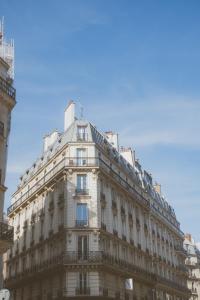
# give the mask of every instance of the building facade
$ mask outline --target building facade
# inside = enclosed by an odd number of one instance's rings
[[[187,252],[187,257],[185,262],[189,272],[188,285],[189,290],[190,288],[191,294],[190,300],[199,300],[200,298],[200,252],[190,234],[186,234],[185,237],[184,243],[184,247]]]
[[[10,131],[11,112],[16,103],[15,98],[16,91],[13,87],[13,78],[11,77],[12,73],[13,63],[12,57],[13,45],[12,45],[4,41],[3,27],[3,23],[0,21],[0,287],[2,287],[2,255],[8,248],[11,245],[13,237],[13,232],[12,228],[8,225],[7,220],[4,216],[3,212],[4,202],[4,197],[6,189],[5,185],[6,167],[7,159],[8,139]],[[8,51],[10,48],[10,52]]]
[[[14,228],[14,245],[7,253],[7,258],[5,266],[5,286],[11,290],[13,300],[88,299],[119,299],[123,300],[140,299],[152,299],[185,300],[189,298],[187,286],[187,272],[184,263],[186,257],[183,247],[183,235],[173,209],[162,197],[159,185],[154,186],[152,176],[142,168],[131,149],[118,148],[118,135],[111,132],[102,135],[90,122],[75,118],[75,104],[70,102],[65,112],[65,131],[61,134],[56,131],[44,137],[44,151],[40,158],[21,176],[19,186],[12,199],[12,203],[8,210],[9,221]]]

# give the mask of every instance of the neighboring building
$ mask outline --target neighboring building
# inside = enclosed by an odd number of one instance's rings
[[[200,252],[190,234],[186,234],[185,237],[184,243],[184,247],[187,252],[187,257],[185,262],[187,267],[188,267],[189,273],[188,283],[188,287],[191,291],[191,295],[190,300],[200,300]]]
[[[183,247],[184,236],[181,230],[173,209],[162,197],[159,185],[153,186],[152,176],[141,168],[131,149],[118,149],[118,137],[110,131],[103,135],[90,122],[75,118],[75,104],[70,102],[65,112],[65,132],[61,134],[55,131],[44,138],[44,151],[40,157],[23,175],[17,190],[14,194],[8,212],[10,222],[14,227],[14,244],[7,254],[5,286],[11,290],[13,300],[88,299],[148,299],[185,300],[189,298],[187,286],[187,271],[184,264],[186,256]]]
[[[5,185],[6,167],[7,160],[8,140],[10,130],[11,112],[15,104],[15,90],[13,87],[13,78],[11,77],[13,74],[13,66],[12,51],[13,53],[13,44],[6,43],[4,39],[3,28],[3,22],[0,22],[0,288],[2,284],[2,277],[1,273],[2,269],[2,255],[8,248],[11,244],[13,237],[13,231],[11,227],[7,223],[4,217],[3,211],[4,203],[4,196],[6,189]]]

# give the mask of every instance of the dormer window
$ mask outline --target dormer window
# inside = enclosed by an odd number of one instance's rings
[[[87,139],[86,126],[77,126],[77,140],[82,141],[86,141]]]

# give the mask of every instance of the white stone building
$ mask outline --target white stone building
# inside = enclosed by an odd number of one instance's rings
[[[13,232],[12,228],[8,225],[3,213],[4,202],[4,198],[6,190],[5,183],[6,169],[7,159],[8,141],[10,130],[11,112],[16,103],[15,98],[15,90],[13,87],[13,79],[10,74],[12,67],[13,62],[10,56],[8,60],[7,51],[9,48],[9,43],[5,44],[3,32],[3,26],[0,21],[0,288],[2,285],[2,255],[7,249],[11,245],[13,236]]]
[[[186,234],[185,237],[184,243],[184,247],[187,252],[187,257],[185,262],[187,267],[189,271],[188,286],[191,292],[191,295],[190,300],[199,300],[200,298],[200,252],[195,243],[194,240],[190,234]]]
[[[144,171],[130,149],[119,148],[117,135],[110,132],[103,134],[87,121],[75,118],[75,104],[70,102],[65,112],[65,129],[63,133],[54,132],[44,138],[44,151],[41,156],[21,177],[19,186],[12,199],[12,204],[8,210],[9,221],[14,228],[14,245],[7,253],[5,286],[11,290],[13,300],[88,299],[151,299],[186,300],[189,296],[187,286],[187,272],[184,265],[185,257],[183,246],[183,235],[173,209],[162,197],[159,185],[153,186],[152,176],[148,172]]]

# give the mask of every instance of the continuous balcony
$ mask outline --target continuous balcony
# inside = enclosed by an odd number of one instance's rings
[[[170,280],[161,277],[155,274],[137,266],[132,263],[117,257],[112,254],[106,253],[102,251],[85,251],[83,252],[67,252],[64,254],[53,257],[42,262],[38,262],[31,266],[26,266],[23,271],[18,271],[15,276],[11,276],[5,280],[5,286],[8,288],[13,288],[19,285],[30,282],[35,279],[43,278],[45,276],[50,276],[56,272],[61,272],[66,269],[74,271],[78,271],[82,268],[87,266],[88,271],[91,267],[91,270],[97,269],[102,271],[103,270],[115,273],[128,278],[132,278],[136,280],[141,280],[155,286],[161,284],[174,289],[181,292],[189,292],[186,288]]]
[[[63,171],[68,168],[86,168],[84,167],[91,168],[97,167],[99,166],[98,159],[94,158],[85,158],[85,164],[83,165],[80,164],[79,158],[75,158],[71,157],[73,158],[65,158],[63,159],[55,165],[54,166],[50,171],[43,175],[43,177],[39,180],[26,192],[16,201],[8,208],[8,213],[9,215],[21,206],[25,204],[27,200],[31,200],[37,194],[38,194],[43,191],[45,187],[51,186],[52,182],[56,179],[63,175]],[[83,189],[77,189],[77,193],[79,194],[88,192],[88,190]]]
[[[11,84],[7,81],[1,77],[0,78],[0,90],[5,93],[14,100],[15,100],[16,96],[16,92],[15,88],[13,88]]]
[[[14,232],[13,227],[4,222],[0,222],[0,253],[2,253],[4,252],[12,245],[13,241],[13,236]]]
[[[120,185],[127,191],[134,196],[135,200],[138,201],[147,208],[150,204],[144,197],[141,192],[140,194],[132,187],[117,173],[112,169],[112,166],[108,166],[103,160],[93,157],[92,159],[91,157],[81,158],[82,162],[84,159],[84,164],[80,164],[80,158],[76,157],[71,157],[69,158],[63,158],[61,161],[54,165],[50,171],[43,175],[43,177],[39,180],[26,192],[8,208],[8,215],[9,215],[21,206],[25,204],[27,200],[33,199],[36,194],[43,192],[44,188],[50,186],[59,176],[63,176],[64,170],[70,168],[78,168],[82,169],[87,168],[99,168],[103,171],[107,173],[117,180]],[[87,194],[88,190],[86,189],[81,190],[77,189],[76,191],[77,195],[83,193]]]

